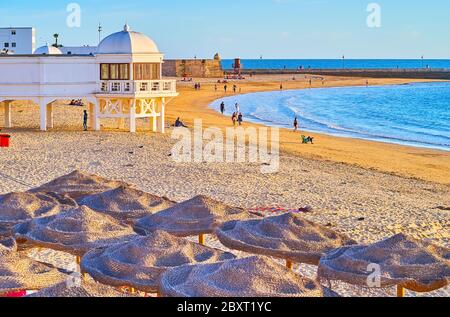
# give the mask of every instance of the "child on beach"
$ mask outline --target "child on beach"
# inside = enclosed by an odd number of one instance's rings
[[[242,113],[239,113],[238,118],[238,122],[240,127],[241,126],[243,121],[243,117]]]

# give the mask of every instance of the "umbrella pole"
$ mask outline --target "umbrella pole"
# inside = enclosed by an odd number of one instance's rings
[[[291,270],[293,269],[293,262],[289,260],[286,260],[286,267]]]
[[[204,234],[200,234],[199,237],[199,244],[204,245],[205,243],[205,238]]]
[[[405,288],[399,285],[397,287],[397,297],[401,298],[405,297]]]

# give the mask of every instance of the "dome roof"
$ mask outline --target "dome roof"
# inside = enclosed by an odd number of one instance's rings
[[[102,40],[98,47],[97,54],[146,54],[159,53],[159,50],[155,42],[145,35],[141,33],[131,31],[130,27],[127,25],[125,25],[124,30],[120,32],[115,33],[111,35]]]
[[[47,43],[47,45],[40,47],[34,51],[34,54],[37,55],[61,55],[63,54],[61,50],[60,49],[53,46],[49,46]]]

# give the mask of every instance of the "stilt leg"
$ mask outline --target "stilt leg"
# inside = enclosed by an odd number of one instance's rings
[[[205,236],[204,234],[200,234],[199,237],[199,244],[204,245],[205,243]]]
[[[48,104],[47,107],[47,128],[52,129],[54,127],[53,114],[53,106],[52,104]]]
[[[286,267],[291,270],[293,269],[293,264],[290,260],[286,260]]]
[[[403,297],[401,298],[405,297],[405,290],[402,286],[398,285],[400,286],[397,286],[397,297]]]
[[[4,120],[5,120],[4,124],[5,128],[10,128],[12,127],[11,112],[11,103],[7,101],[5,102],[4,103]]]

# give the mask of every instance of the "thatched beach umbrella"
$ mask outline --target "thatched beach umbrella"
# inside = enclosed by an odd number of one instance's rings
[[[17,244],[14,238],[1,238],[0,241],[0,254],[5,253],[3,254],[14,252],[18,251],[17,250]]]
[[[403,234],[399,234],[377,243],[370,245],[343,247],[335,250],[321,259],[318,274],[320,279],[331,281],[336,280],[363,287],[370,288],[369,281],[375,283],[375,278],[379,277],[379,284],[374,287],[385,288],[397,286],[398,296],[403,298],[405,289],[417,292],[430,292],[449,285],[450,277],[450,249],[427,242],[414,239]],[[374,276],[374,264],[380,268],[380,276]]]
[[[93,250],[88,253],[82,258],[81,265],[82,271],[88,273],[95,280],[104,284],[119,287],[130,287],[148,293],[154,293],[158,291],[158,282],[161,274],[168,269],[186,264],[211,263],[233,259],[236,258],[232,254],[191,242],[185,239],[176,237],[162,231],[156,231],[145,237],[139,237],[127,243],[114,245],[104,248]]]
[[[111,287],[97,283],[84,281],[82,284],[76,285],[71,285],[70,283],[64,282],[48,288],[39,291],[26,297],[49,298],[87,298],[91,297],[95,298],[99,297],[102,298],[113,297],[111,298],[128,297],[137,297],[133,294],[128,294]]]
[[[147,234],[157,230],[162,230],[179,237],[183,237],[199,235],[199,243],[204,244],[204,235],[213,233],[216,227],[221,223],[232,220],[239,219],[247,219],[252,216],[241,208],[232,207],[212,199],[205,196],[198,196],[187,201],[177,204],[172,207],[160,212],[143,218],[137,221],[134,226],[135,230],[142,234]]]
[[[127,186],[120,186],[120,187],[86,197],[80,201],[80,205],[84,205],[98,212],[104,213],[122,221],[133,221],[143,217],[166,209],[176,204],[166,198],[162,198]]]
[[[107,246],[116,243],[129,241],[136,236],[131,227],[126,226],[122,224],[117,220],[111,217],[94,211],[85,206],[82,206],[53,216],[42,218],[32,220],[14,227],[14,232],[17,240],[21,242],[26,242],[38,247],[47,248],[72,254],[78,257],[82,256],[91,249]]]
[[[67,175],[58,178],[50,182],[39,187],[35,188],[29,191],[34,193],[39,192],[51,192],[68,195],[72,198],[78,201],[87,196],[109,190],[126,184],[122,182],[109,180],[99,176],[85,173],[79,171],[75,171]]]
[[[215,231],[221,243],[230,248],[247,252],[276,257],[277,258],[285,259],[288,268],[292,268],[292,263],[304,263],[314,265],[318,265],[320,258],[327,252],[341,246],[355,244],[356,242],[345,236],[320,225],[311,222],[294,213],[288,213],[283,215],[269,218],[241,221],[231,221],[221,226]]]
[[[172,297],[234,297],[238,298],[247,297],[319,297],[338,296],[334,292],[324,287],[317,282],[301,276],[270,259],[265,257],[254,256],[247,258],[210,264],[183,266],[169,270],[161,276],[160,286],[162,295]]]
[[[29,290],[37,290],[54,285],[63,281],[69,276],[60,272],[56,269],[30,259],[19,253],[0,246],[0,296],[13,292]]]
[[[0,235],[7,236],[12,234],[11,231],[12,227],[18,224],[37,218],[55,215],[63,211],[68,210],[77,206],[77,203],[72,199],[67,196],[51,193],[10,193],[5,195],[0,195]]]

